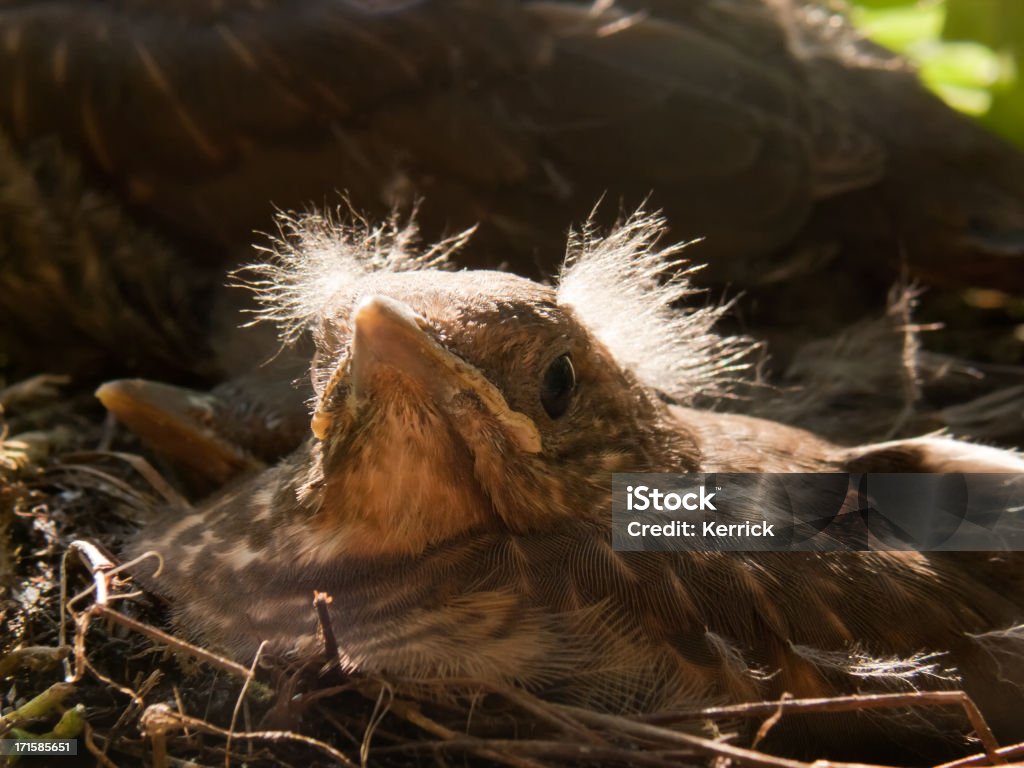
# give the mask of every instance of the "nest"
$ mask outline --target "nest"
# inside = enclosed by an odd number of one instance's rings
[[[812,713],[906,711],[943,721],[957,711],[977,738],[977,751],[945,766],[987,765],[1024,758],[1024,744],[999,746],[972,701],[961,691],[919,692],[806,700],[759,701],[729,706],[628,716],[614,715],[543,700],[524,690],[498,687],[471,680],[406,681],[345,674],[328,664],[297,666],[259,653],[248,667],[167,633],[165,605],[135,588],[112,554],[150,508],[183,500],[130,439],[117,437],[87,398],[54,400],[55,388],[63,381],[38,376],[0,394],[13,416],[4,427],[0,468],[0,572],[5,589],[0,614],[0,666],[4,699],[0,736],[72,737],[101,765],[228,765],[271,766],[465,764],[524,766],[592,764],[649,766],[731,764],[793,768],[811,764],[762,752],[760,743],[782,722]],[[309,608],[319,616],[325,658],[338,658],[325,604],[331,597],[317,594]]]

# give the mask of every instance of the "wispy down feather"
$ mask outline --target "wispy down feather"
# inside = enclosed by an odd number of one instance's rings
[[[238,284],[253,290],[260,305],[255,322],[270,321],[278,324],[283,342],[293,342],[309,327],[317,323],[328,313],[333,298],[363,275],[380,271],[398,272],[447,267],[450,254],[463,246],[472,233],[470,229],[422,249],[414,213],[404,219],[396,211],[380,224],[374,224],[344,204],[332,213],[279,214],[277,218],[279,233],[268,247],[257,248],[270,256],[267,262],[243,268],[235,273]]]
[[[957,671],[943,666],[944,654],[922,652],[903,657],[873,655],[861,648],[855,647],[836,652],[799,644],[791,644],[791,649],[798,656],[825,671],[834,671],[860,678],[870,678],[879,682],[886,683],[895,688],[900,687],[911,690],[919,690],[919,684],[927,680],[955,683],[961,682]]]
[[[604,237],[597,234],[592,219],[579,233],[571,232],[566,259],[559,281],[559,303],[571,307],[579,319],[606,345],[620,364],[634,372],[642,382],[684,402],[699,394],[721,395],[732,374],[749,366],[747,360],[755,345],[748,338],[719,336],[713,328],[730,305],[710,306],[698,309],[683,309],[680,302],[700,292],[692,286],[688,278],[699,268],[678,257],[687,243],[658,247],[667,225],[662,215],[638,210]]]
[[[559,303],[572,309],[580,321],[605,344],[622,366],[633,371],[642,382],[684,402],[698,395],[722,395],[734,373],[745,368],[754,344],[747,338],[719,336],[713,328],[730,305],[685,308],[681,302],[699,293],[688,280],[697,269],[678,257],[686,243],[658,247],[666,228],[663,216],[638,210],[605,236],[598,235],[592,220],[579,232],[571,234],[558,288]],[[283,342],[292,342],[331,312],[332,300],[362,276],[377,271],[409,271],[448,267],[448,256],[467,242],[472,229],[422,249],[414,218],[402,219],[396,214],[376,226],[351,210],[334,214],[279,215],[280,234],[264,252],[271,254],[267,263],[239,270],[240,282],[254,291],[261,306],[256,319],[277,322]]]

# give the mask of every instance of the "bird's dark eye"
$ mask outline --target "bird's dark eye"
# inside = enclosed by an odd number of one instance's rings
[[[576,386],[576,375],[570,358],[567,354],[561,356],[552,362],[545,371],[541,385],[540,397],[542,405],[550,418],[557,419],[564,415],[568,409]]]

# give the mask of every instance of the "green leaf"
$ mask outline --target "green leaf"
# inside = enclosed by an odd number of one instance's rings
[[[914,5],[871,9],[859,5],[853,7],[851,15],[853,21],[859,30],[876,42],[900,53],[914,45],[936,40],[943,27],[945,16],[945,8],[942,4],[923,7]]]
[[[1024,84],[1020,77],[1024,62],[1024,0],[851,0],[851,18],[860,31],[876,42],[905,56],[917,66],[923,83],[954,108],[979,118],[980,122],[1024,147]]]

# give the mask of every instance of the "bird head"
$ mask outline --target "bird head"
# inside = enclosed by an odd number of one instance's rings
[[[588,230],[575,237],[557,288],[505,273],[448,270],[443,260],[465,235],[419,252],[413,248],[415,230],[394,220],[376,228],[364,223],[341,226],[319,215],[288,221],[269,262],[251,272],[266,318],[279,322],[286,341],[311,331],[317,349],[312,363],[311,466],[298,495],[302,504],[316,511],[319,553],[412,554],[470,529],[495,527],[517,532],[549,528],[561,521],[595,519],[609,507],[612,472],[696,469],[700,455],[693,438],[664,422],[661,395],[690,396],[704,389],[715,370],[735,364],[741,346],[720,340],[709,330],[719,309],[682,314],[670,306],[688,291],[684,277],[663,277],[677,250],[656,248],[663,227],[657,217],[636,214],[605,239]],[[707,345],[728,346],[712,353]]]

